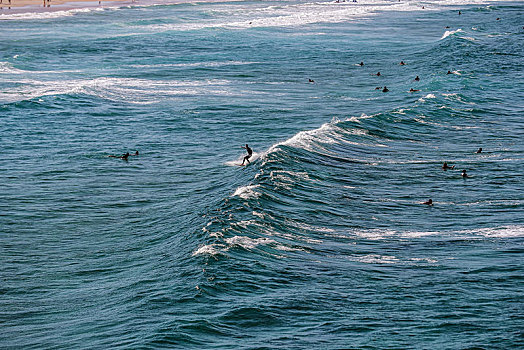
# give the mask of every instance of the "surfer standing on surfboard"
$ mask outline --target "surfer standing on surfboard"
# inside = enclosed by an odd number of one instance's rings
[[[252,150],[247,143],[244,147],[243,145],[242,148],[245,148],[248,154],[248,155],[243,158],[243,161],[241,165],[244,165],[245,161],[247,161],[249,165],[250,163],[249,159],[252,155]]]

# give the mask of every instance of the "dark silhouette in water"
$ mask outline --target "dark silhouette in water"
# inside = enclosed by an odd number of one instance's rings
[[[482,152],[482,148],[480,148],[474,153],[479,154]]]
[[[310,83],[314,83],[314,80],[310,79],[308,79]]]
[[[463,178],[468,178],[469,176],[466,172],[466,170],[462,170],[462,174],[461,174]]]
[[[442,167],[443,170],[445,171],[449,169],[453,169],[456,167],[454,166],[448,166],[447,162],[444,162],[443,166]]]
[[[248,154],[243,159],[242,165],[244,165],[245,161],[247,161],[249,165],[250,163],[249,159],[252,155],[252,150],[247,143],[244,147],[243,145],[242,148],[245,148]]]
[[[404,65],[406,64],[402,61],[398,64],[400,65]]]
[[[388,92],[389,90],[385,85],[382,91],[383,92]]]
[[[432,199],[429,199],[428,201],[421,203],[425,205],[432,206],[433,204],[433,203]]]
[[[131,155],[129,154],[131,153],[127,152],[126,153],[120,156],[112,155],[107,156],[109,157],[122,159],[127,161],[129,156]],[[136,153],[135,155],[137,155]]]
[[[378,72],[375,74],[373,75],[380,76],[381,76],[380,72]]]
[[[417,92],[421,90],[411,88],[409,91],[410,92]]]
[[[361,61],[359,65],[362,66],[364,66],[364,63]]]
[[[417,77],[413,80],[418,81],[420,80],[419,76],[415,76]]]

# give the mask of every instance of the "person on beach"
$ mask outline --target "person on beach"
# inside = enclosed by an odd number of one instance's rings
[[[462,172],[461,176],[464,178],[468,178],[469,176],[466,172],[466,170],[462,170]]]
[[[432,206],[433,204],[432,199],[429,199],[428,201],[421,203],[425,205]]]
[[[382,91],[383,92],[388,92],[389,90],[385,85]]]
[[[482,148],[480,148],[474,153],[479,154],[482,152]]]
[[[418,81],[420,80],[420,79],[418,75],[417,75],[415,79],[413,80]]]
[[[449,169],[453,169],[456,167],[454,166],[448,166],[447,162],[444,162],[443,166],[442,167],[443,170],[445,171]]]
[[[247,153],[248,153],[243,159],[243,161],[241,165],[244,165],[245,161],[247,161],[249,165],[250,163],[249,159],[252,155],[252,150],[247,143],[244,147],[243,145],[242,148],[246,149]]]

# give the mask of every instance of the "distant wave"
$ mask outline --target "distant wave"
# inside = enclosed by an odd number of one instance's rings
[[[105,7],[104,8],[98,7],[87,7],[89,8],[74,9],[59,11],[52,11],[42,12],[38,9],[39,12],[29,12],[9,14],[0,14],[0,20],[31,20],[50,19],[66,17],[75,16],[73,15],[84,13],[98,12],[106,10],[111,8]]]
[[[26,100],[47,96],[70,94],[85,94],[115,101],[122,101],[132,104],[148,104],[157,102],[162,98],[201,94],[234,95],[227,87],[229,81],[221,80],[172,81],[159,81],[142,79],[103,77],[91,79],[60,80],[56,79],[51,81],[15,78],[12,82],[20,85],[3,92],[0,96],[0,100],[11,102]],[[8,73],[21,73],[11,69]],[[10,69],[8,64],[4,69]]]

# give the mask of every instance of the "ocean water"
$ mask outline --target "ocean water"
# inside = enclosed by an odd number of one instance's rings
[[[524,349],[524,178],[524,88],[524,9],[522,2],[444,1],[401,1],[315,2],[307,1],[251,1],[156,5],[146,3],[44,13],[13,14],[4,9],[0,19],[0,349],[20,349]],[[249,166],[239,167],[246,142],[255,150]],[[126,161],[108,156],[140,150]],[[456,167],[443,172],[443,162]],[[420,204],[431,197],[434,206]],[[462,179],[462,168],[471,176]],[[389,93],[374,89],[387,86]]]

